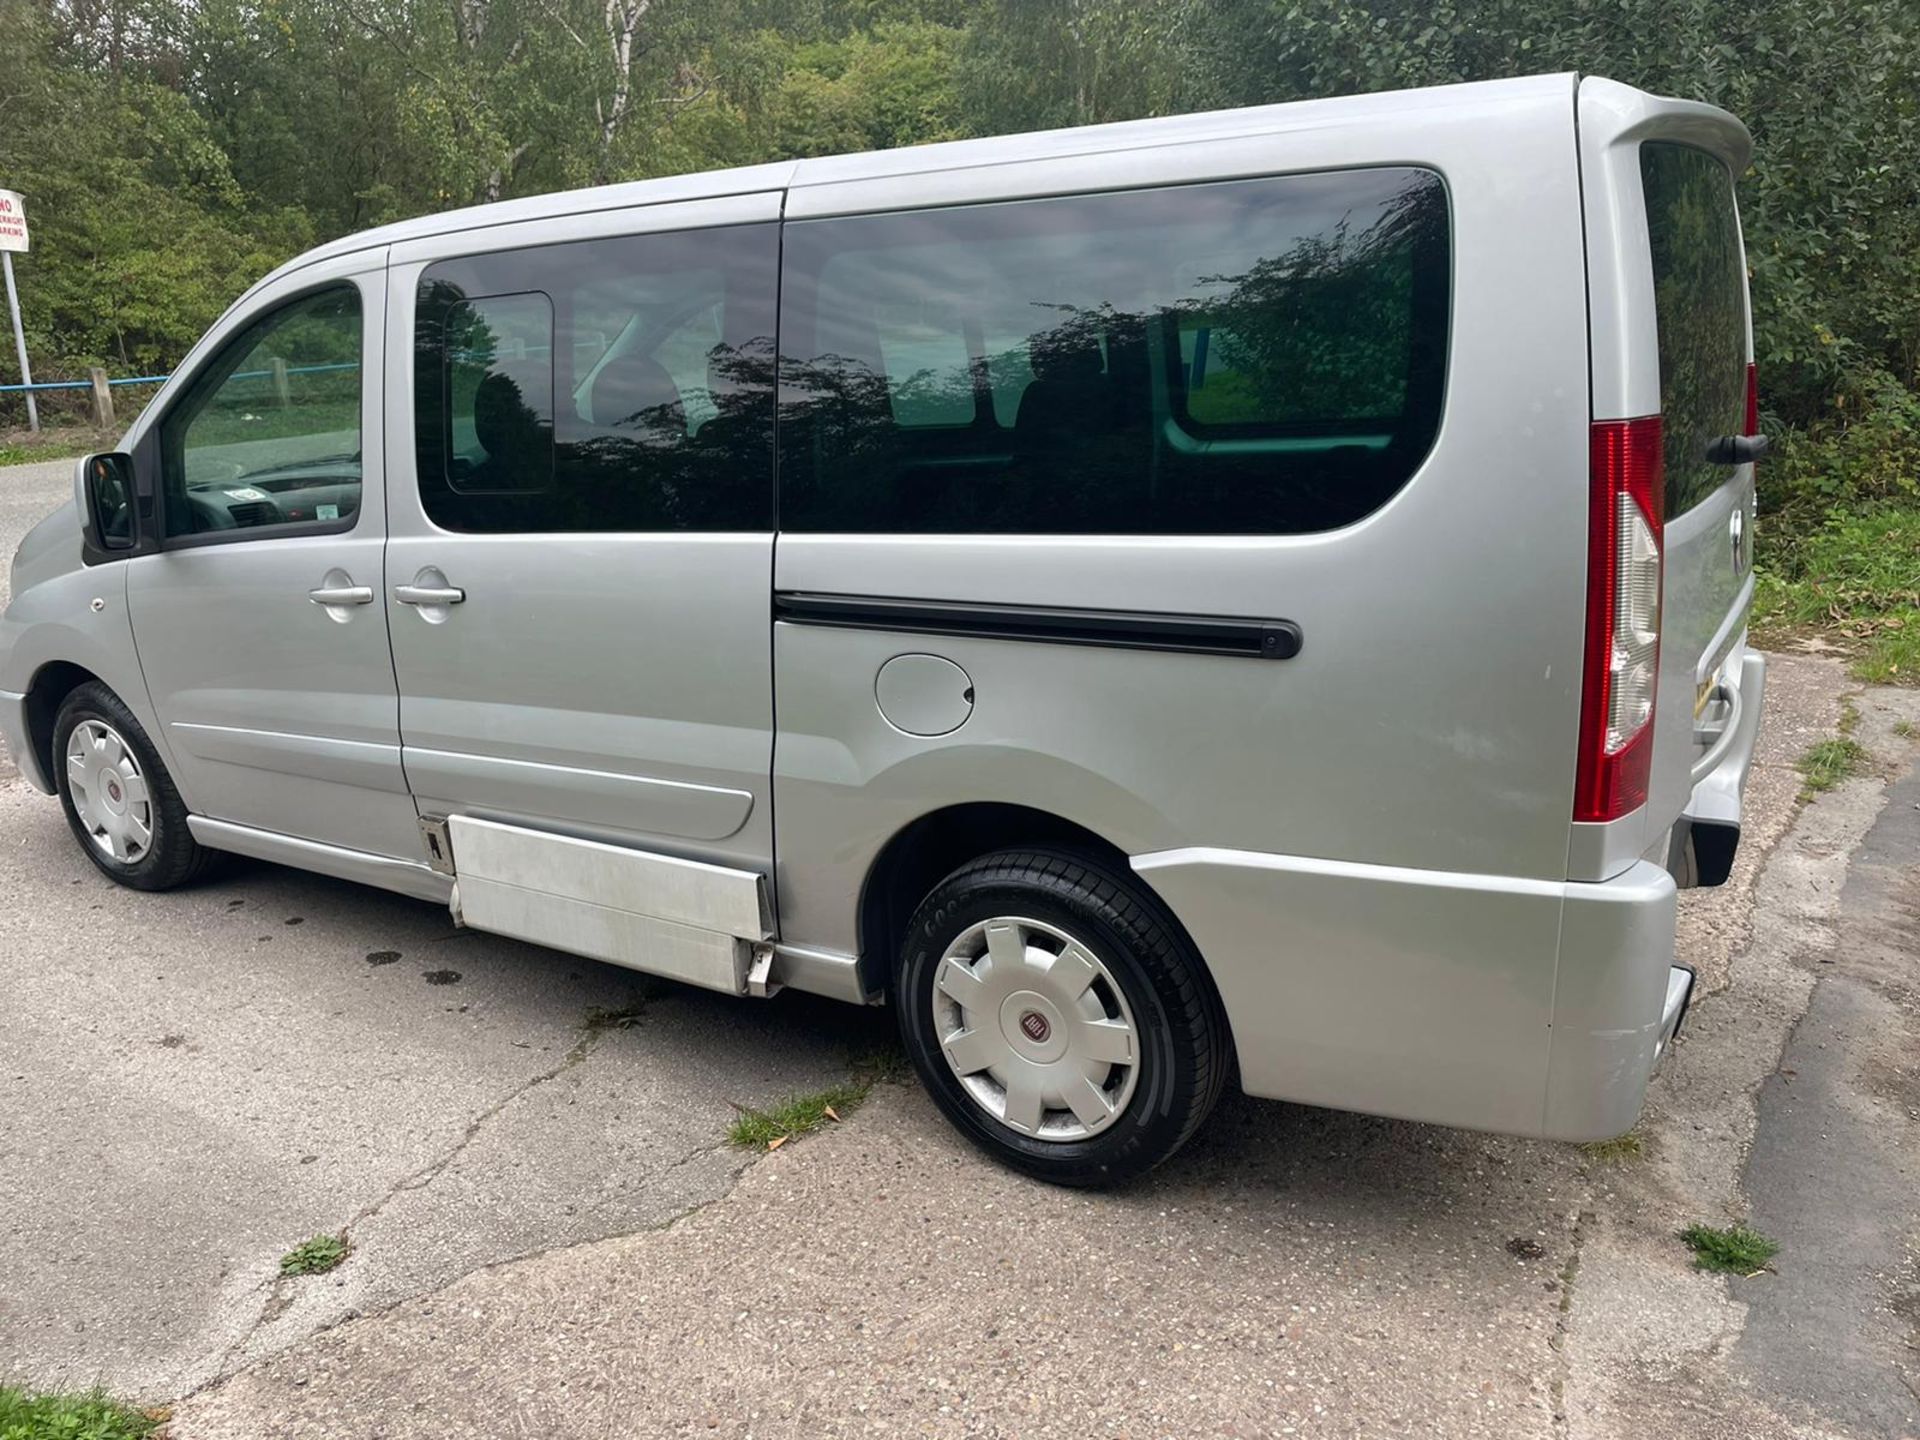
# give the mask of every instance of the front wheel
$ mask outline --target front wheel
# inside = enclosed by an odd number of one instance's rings
[[[991,1155],[1039,1179],[1078,1187],[1119,1183],[1168,1159],[1197,1130],[1217,1099],[1230,1063],[1225,1019],[1198,956],[1152,897],[1095,859],[1064,852],[1034,850],[991,853],[954,871],[927,896],[909,924],[895,994],[903,1038],[920,1077],[950,1120]]]
[[[55,718],[53,756],[57,790],[74,836],[95,866],[118,883],[141,890],[166,890],[200,877],[210,868],[214,854],[197,844],[187,826],[187,810],[144,729],[118,696],[98,681],[78,686],[62,703]]]

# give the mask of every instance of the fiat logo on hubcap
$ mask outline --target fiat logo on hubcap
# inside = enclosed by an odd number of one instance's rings
[[[1037,1011],[1027,1010],[1020,1016],[1019,1025],[1024,1034],[1034,1043],[1044,1043],[1050,1035],[1051,1027],[1047,1019]]]
[[[111,798],[116,801],[120,800],[122,794],[120,786],[112,781],[108,781],[108,792]]]

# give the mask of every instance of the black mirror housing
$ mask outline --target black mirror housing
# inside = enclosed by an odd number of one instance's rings
[[[119,452],[107,452],[89,456],[80,463],[80,484],[84,555],[89,564],[121,557],[141,547],[143,525],[133,456]]]

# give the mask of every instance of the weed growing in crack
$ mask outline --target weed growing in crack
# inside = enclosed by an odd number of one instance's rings
[[[1644,1141],[1638,1130],[1630,1130],[1624,1134],[1610,1139],[1586,1143],[1579,1147],[1588,1159],[1605,1164],[1623,1164],[1640,1159],[1644,1153]]]
[[[1832,789],[1855,773],[1868,758],[1868,752],[1849,736],[1819,741],[1803,754],[1796,766],[1804,778],[1802,793],[1803,798]]]
[[[1682,1231],[1680,1237],[1694,1252],[1696,1269],[1744,1275],[1752,1275],[1766,1268],[1780,1248],[1777,1242],[1744,1226],[1738,1225],[1723,1229],[1694,1223]]]
[[[912,1078],[911,1068],[904,1050],[897,1045],[879,1046],[855,1055],[851,1066],[856,1081],[868,1089],[878,1084],[902,1083]]]
[[[826,1123],[843,1118],[865,1100],[875,1082],[870,1079],[856,1079],[815,1093],[795,1096],[765,1111],[734,1106],[739,1113],[728,1132],[728,1138],[733,1145],[752,1149],[775,1148],[792,1138],[812,1132]]]
[[[642,1022],[646,1011],[646,1001],[640,1001],[621,1007],[592,1007],[587,1012],[582,1027],[589,1031],[634,1028]]]
[[[298,1276],[324,1273],[333,1269],[347,1257],[352,1247],[345,1233],[316,1235],[280,1257],[280,1273],[284,1276]]]
[[[630,988],[627,1002],[617,1006],[595,1006],[588,1009],[582,1022],[582,1029],[591,1034],[608,1030],[621,1030],[633,1028],[641,1024],[652,1004],[669,996],[674,988],[669,983],[641,975],[638,984]]]

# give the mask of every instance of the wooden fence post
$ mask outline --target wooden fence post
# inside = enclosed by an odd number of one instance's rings
[[[114,405],[111,390],[106,373],[102,368],[94,367],[90,371],[94,425],[101,430],[115,428]]]
[[[282,408],[290,407],[291,402],[287,363],[283,357],[272,357],[270,364],[273,391],[277,402]]]

